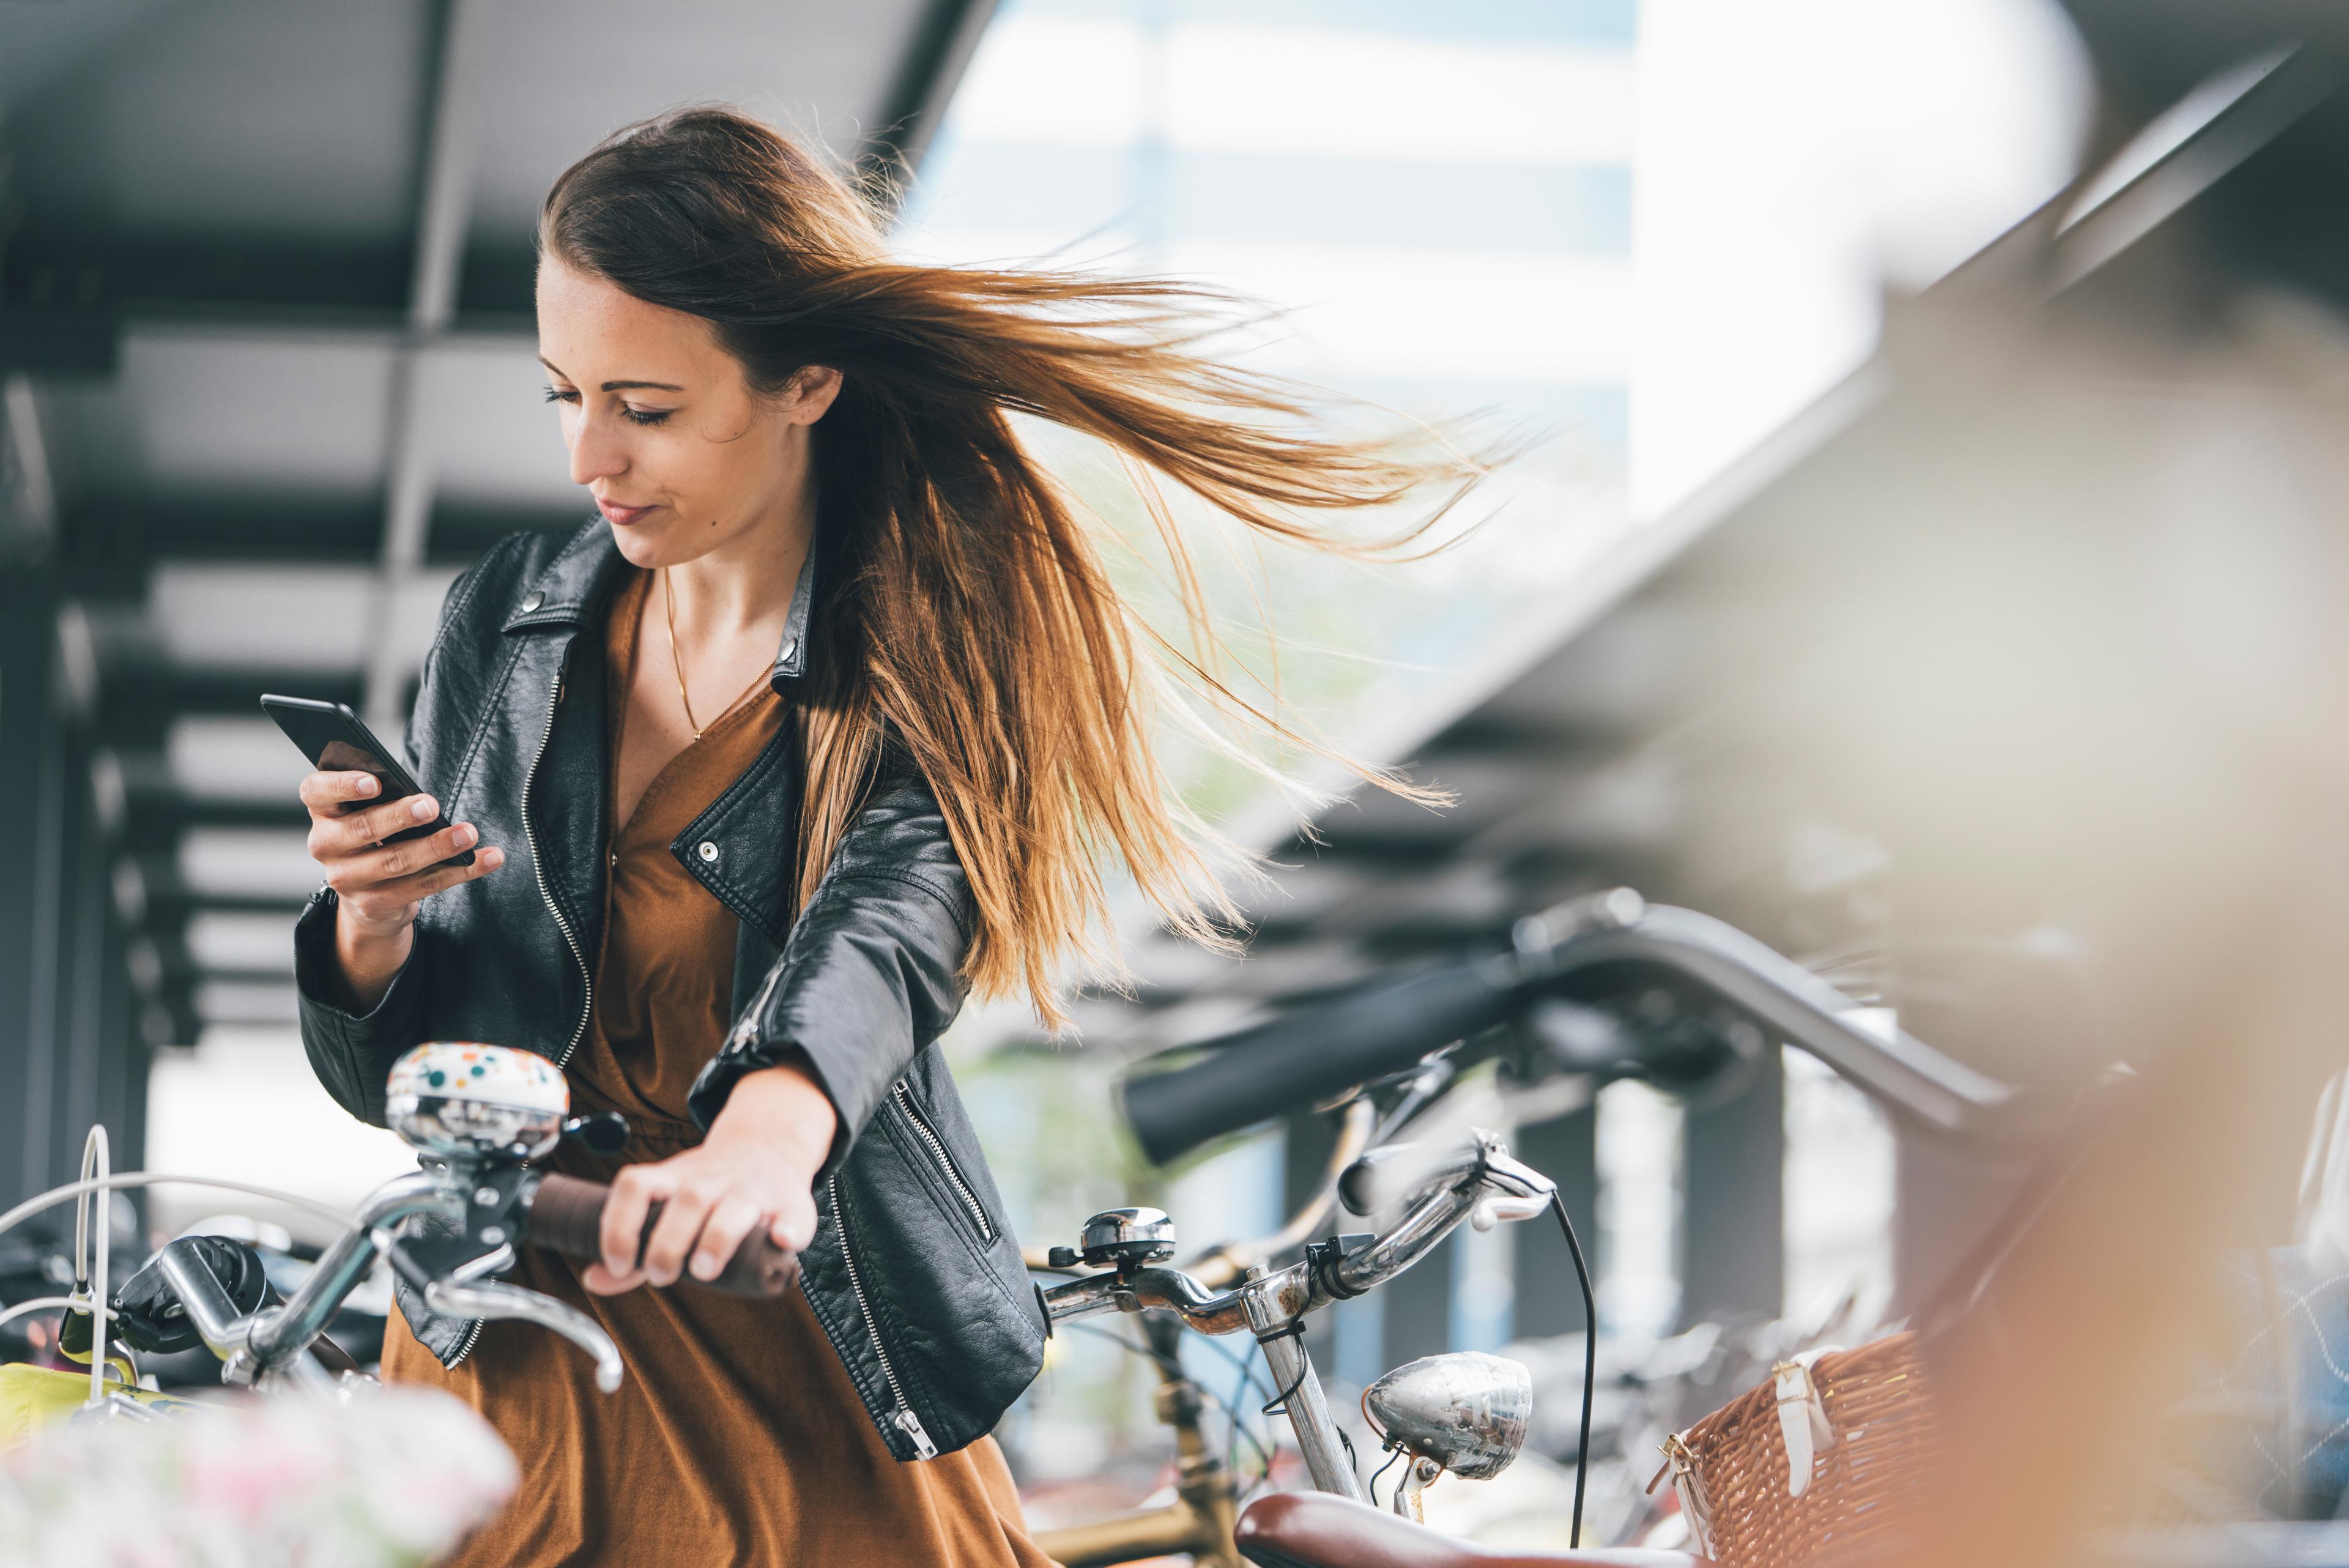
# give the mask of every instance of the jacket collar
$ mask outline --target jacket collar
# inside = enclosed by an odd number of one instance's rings
[[[503,624],[507,633],[548,628],[583,626],[598,614],[626,564],[607,524],[599,514],[582,526],[536,579],[525,587]],[[812,549],[799,574],[771,679],[778,691],[784,691],[804,673],[807,635],[814,589],[816,551]]]

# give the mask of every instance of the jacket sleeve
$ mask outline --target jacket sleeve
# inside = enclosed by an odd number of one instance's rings
[[[385,1125],[385,1087],[393,1061],[424,1037],[422,1000],[428,989],[431,936],[419,926],[411,953],[387,992],[369,1013],[353,1014],[338,1004],[345,990],[335,949],[337,900],[332,890],[322,886],[312,897],[295,927],[298,1021],[305,1049],[317,1078],[333,1098],[353,1116],[376,1127]]]
[[[698,1077],[688,1104],[695,1119],[705,1130],[722,1109],[734,1085],[748,1074],[791,1060],[808,1064],[837,1111],[840,1131],[818,1180],[838,1166],[898,1078],[954,1019],[966,993],[959,971],[977,922],[968,882],[932,791],[916,769],[894,767],[854,821],[760,990],[738,1021],[726,1044]]]
[[[428,992],[434,939],[425,921],[418,922],[410,956],[378,1004],[365,1015],[350,1013],[339,1004],[347,993],[334,949],[338,901],[333,891],[321,884],[296,921],[295,939],[298,1023],[306,1054],[323,1087],[354,1116],[376,1126],[384,1126],[385,1085],[392,1062],[424,1037],[422,1001]],[[453,584],[444,600],[435,637],[425,660],[419,694],[402,742],[410,774],[429,783],[430,759],[425,756],[416,719],[430,703],[441,649],[459,614],[471,601],[487,566],[519,540],[494,548]]]

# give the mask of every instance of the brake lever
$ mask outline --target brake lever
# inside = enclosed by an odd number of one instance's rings
[[[1535,1201],[1537,1209],[1546,1207],[1556,1188],[1554,1180],[1509,1154],[1505,1145],[1492,1135],[1480,1130],[1476,1133],[1480,1147],[1482,1177],[1485,1184],[1495,1189],[1500,1197]]]
[[[432,1280],[424,1286],[425,1303],[435,1313],[487,1320],[517,1320],[532,1323],[560,1334],[586,1351],[596,1362],[595,1381],[600,1391],[610,1395],[621,1386],[625,1366],[613,1340],[593,1318],[564,1303],[522,1287],[490,1279],[463,1282],[449,1280]]]
[[[1547,1197],[1530,1197],[1495,1194],[1481,1199],[1471,1212],[1470,1222],[1478,1232],[1488,1232],[1499,1224],[1536,1219],[1548,1212],[1552,1200]]]

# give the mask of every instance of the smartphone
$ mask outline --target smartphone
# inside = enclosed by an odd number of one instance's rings
[[[384,745],[347,704],[264,693],[260,705],[319,771],[362,772],[375,775],[381,786],[378,796],[343,804],[343,814],[422,793],[389,747]],[[392,843],[429,836],[452,826],[443,811],[435,820],[395,833],[382,842]],[[468,848],[440,864],[473,865],[475,853]]]

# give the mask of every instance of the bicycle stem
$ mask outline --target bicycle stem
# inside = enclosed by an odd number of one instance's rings
[[[1292,1332],[1259,1338],[1259,1345],[1278,1388],[1286,1391],[1283,1406],[1296,1437],[1299,1449],[1317,1490],[1361,1501],[1366,1501],[1361,1481],[1343,1449],[1334,1420],[1301,1337]]]

